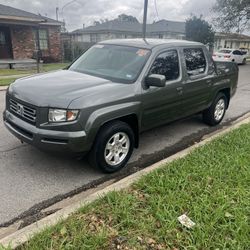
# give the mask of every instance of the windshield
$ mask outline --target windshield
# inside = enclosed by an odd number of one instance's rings
[[[150,54],[150,50],[131,47],[112,45],[103,45],[99,44],[94,46],[87,51],[75,62],[70,66],[69,70],[71,70],[96,76],[104,78],[113,81],[127,83],[131,83],[135,81],[138,77],[140,73]]]
[[[219,53],[222,53],[229,54],[233,51],[229,50],[220,50]]]

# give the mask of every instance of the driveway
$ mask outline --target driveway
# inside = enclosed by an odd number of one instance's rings
[[[203,124],[200,115],[146,132],[141,136],[140,149],[136,150],[130,162],[129,166],[120,173],[113,176],[105,175],[90,167],[85,160],[79,160],[68,157],[61,154],[54,155],[42,152],[26,144],[22,144],[3,127],[2,116],[0,118],[0,223],[0,227],[7,224],[15,218],[22,217],[29,215],[59,200],[110,178],[128,174],[140,168],[144,167],[193,143],[207,133],[214,129]],[[240,66],[240,80],[237,93],[231,102],[230,107],[224,119],[224,124],[250,111],[250,65]],[[4,108],[4,98],[5,92],[0,91],[0,113]]]

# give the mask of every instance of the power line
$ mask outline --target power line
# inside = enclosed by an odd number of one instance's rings
[[[68,2],[64,5],[63,6],[61,9],[62,16],[64,19],[63,12],[64,8],[73,3],[77,1],[78,0],[72,0]]]
[[[157,9],[157,4],[156,0],[154,0],[154,5],[156,14],[158,21],[160,20],[159,18],[158,7]]]

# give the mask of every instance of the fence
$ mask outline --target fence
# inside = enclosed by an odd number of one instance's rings
[[[69,40],[65,40],[63,41],[62,42],[62,61],[65,62],[73,61],[81,55],[93,45],[96,43],[78,42],[77,42]]]

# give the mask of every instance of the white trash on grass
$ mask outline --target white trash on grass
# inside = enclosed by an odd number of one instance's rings
[[[195,224],[186,214],[184,214],[178,217],[178,221],[184,226],[190,229],[191,228],[196,225]]]

